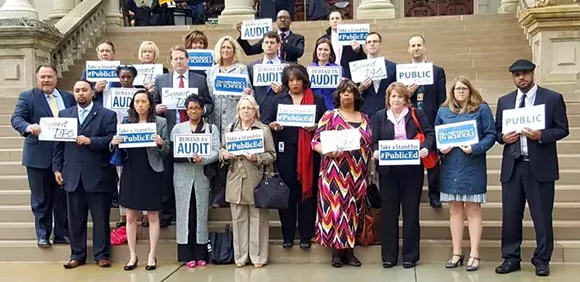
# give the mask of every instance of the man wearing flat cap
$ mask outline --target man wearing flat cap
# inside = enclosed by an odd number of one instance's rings
[[[504,262],[494,270],[500,275],[520,270],[523,214],[527,200],[536,233],[536,247],[531,262],[536,267],[536,276],[548,276],[550,272],[549,264],[553,249],[553,233],[552,214],[554,202],[555,182],[559,177],[558,160],[556,142],[569,134],[565,103],[561,94],[539,86],[534,81],[534,71],[536,66],[528,60],[518,60],[511,65],[509,70],[517,90],[499,98],[497,104],[496,120],[497,142],[504,145],[500,179],[502,186],[502,255]],[[540,129],[531,122],[535,119],[543,119],[545,128]],[[508,115],[508,110],[527,108],[516,115]],[[536,111],[540,105],[544,106],[543,115],[538,115]],[[506,118],[505,124],[503,118],[505,114]]]

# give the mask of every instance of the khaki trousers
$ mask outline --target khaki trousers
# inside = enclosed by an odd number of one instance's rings
[[[233,237],[234,259],[236,264],[244,264],[248,262],[248,257],[253,264],[266,264],[268,261],[269,237],[269,210],[265,209],[256,209],[253,205],[235,204],[231,203],[231,208],[233,228]]]

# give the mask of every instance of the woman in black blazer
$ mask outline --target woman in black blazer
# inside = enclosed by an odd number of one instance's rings
[[[381,243],[383,267],[390,268],[397,264],[399,245],[399,239],[398,220],[400,207],[402,204],[403,216],[403,268],[412,268],[420,258],[419,253],[420,228],[419,219],[419,206],[424,178],[424,168],[422,164],[412,165],[379,166],[377,161],[376,171],[379,175],[379,182],[382,205],[381,214]],[[379,140],[413,140],[419,130],[412,116],[414,113],[425,136],[425,140],[420,149],[420,158],[426,157],[435,140],[434,131],[429,123],[425,114],[420,110],[413,108],[410,99],[410,93],[403,83],[394,82],[388,87],[386,95],[386,108],[377,112],[373,117],[371,123],[374,156],[375,160],[379,158],[378,145]]]

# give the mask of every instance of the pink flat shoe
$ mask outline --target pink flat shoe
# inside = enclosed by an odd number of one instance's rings
[[[203,260],[199,260],[198,262],[197,260],[197,266],[206,266],[207,264],[207,262]]]
[[[188,268],[194,268],[196,266],[196,262],[194,261],[189,261],[191,262],[187,262],[186,265]]]

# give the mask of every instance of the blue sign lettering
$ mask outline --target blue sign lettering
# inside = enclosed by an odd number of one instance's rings
[[[190,155],[194,154],[201,155],[209,155],[210,152],[209,143],[201,142],[183,142],[178,144],[177,153],[180,154],[185,154]]]
[[[269,83],[276,82],[280,81],[280,75],[282,74],[275,72],[270,72],[268,73],[259,73],[256,80],[257,84],[262,83]]]
[[[243,38],[248,38],[263,37],[263,36],[270,28],[267,26],[263,26],[265,27],[254,27],[246,28],[244,34]]]
[[[416,150],[390,150],[386,151],[381,151],[380,154],[380,160],[385,161],[407,160],[416,160],[419,158],[418,151]]]
[[[116,96],[118,97],[113,97],[112,106],[112,108],[129,108],[129,106],[132,100],[132,97],[126,97],[128,96],[122,97]]]
[[[226,147],[228,152],[241,151],[252,149],[258,149],[263,148],[263,140],[261,139],[252,139],[248,140],[236,141],[227,142]]]
[[[277,121],[282,122],[301,122],[308,123],[310,124],[314,122],[314,115],[310,114],[292,113],[293,114],[286,113],[282,113],[277,115]]]
[[[343,33],[339,33],[338,36],[339,41],[349,41],[349,42],[354,40],[358,41],[362,40],[365,41],[368,34],[368,32],[345,32]]]
[[[189,59],[188,63],[188,67],[191,69],[205,69],[209,68],[213,65],[214,59],[213,54],[211,51],[205,52],[199,52],[195,51],[197,52],[188,52]]]
[[[246,79],[242,77],[233,77],[217,75],[214,81],[214,91],[220,93],[233,93],[231,94],[239,93],[243,93],[243,90],[248,87]]]
[[[124,139],[123,143],[144,143],[153,142],[152,136],[153,138],[154,133],[149,132],[145,132],[143,133],[130,133],[120,134]]]
[[[311,83],[315,86],[322,85],[338,85],[338,81],[340,80],[341,76],[336,74],[335,75],[325,74],[312,74],[310,78]]]
[[[417,79],[428,78],[432,77],[432,71],[430,70],[428,71],[422,71],[404,72],[400,72],[399,75],[399,79],[404,79],[402,78],[409,79]]]
[[[86,70],[87,78],[101,78],[105,80],[108,79],[113,78],[117,78],[117,76],[116,69],[88,69]]]

